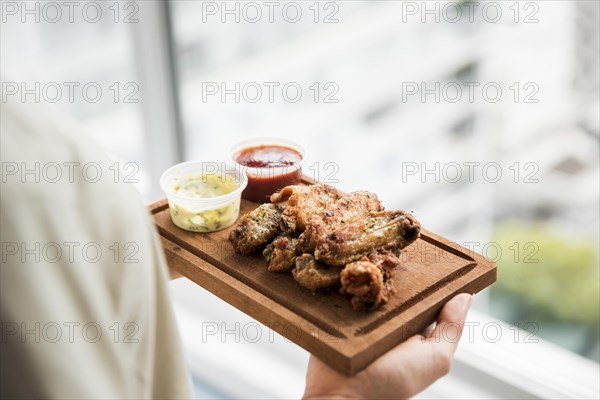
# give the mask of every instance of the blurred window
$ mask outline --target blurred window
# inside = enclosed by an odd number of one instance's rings
[[[387,207],[414,210],[426,227],[497,260],[500,276],[488,295],[478,296],[477,307],[598,362],[598,201],[598,128],[598,56],[598,5],[587,2],[413,2],[379,1],[326,2],[275,2],[272,8],[260,2],[205,2],[171,1],[173,28],[186,158],[221,159],[231,144],[250,136],[281,136],[302,141],[311,154],[306,173],[348,191],[366,189],[378,193]],[[282,91],[285,86],[300,88],[298,99]]]
[[[145,162],[144,129],[140,106],[140,95],[130,25],[137,22],[138,8],[135,2],[84,1],[70,2],[18,1],[2,1],[1,46],[2,96],[12,96],[24,102],[36,102],[76,119],[93,138],[119,162],[119,166],[131,181],[139,181],[138,186],[145,196],[149,190]]]
[[[42,102],[57,106],[80,121],[115,159],[140,165],[140,189],[148,201],[158,192],[158,177],[147,172],[149,165],[171,159],[148,151],[147,142],[155,140],[147,113],[180,119],[183,132],[160,132],[181,146],[183,159],[222,160],[229,145],[251,136],[279,136],[302,142],[310,152],[305,174],[348,191],[369,190],[377,193],[387,207],[412,210],[427,228],[496,260],[499,268],[498,282],[476,299],[476,308],[594,361],[599,361],[599,161],[598,2],[547,1],[541,2],[416,2],[382,1],[226,2],[174,0],[160,3],[167,10],[168,24],[151,27],[169,39],[168,52],[155,55],[172,68],[177,81],[172,91],[178,94],[175,115],[141,96],[138,72],[147,70],[152,62],[141,58],[138,46],[158,47],[132,35],[142,1],[77,2],[71,23],[68,8],[59,2],[63,16],[59,21],[50,2],[2,2],[1,65],[4,96],[9,83],[39,92]],[[192,284],[173,292],[177,307],[191,309],[190,329],[201,329],[203,321],[235,320],[241,316],[212,296],[199,304],[189,300],[203,291]],[[212,378],[209,393],[235,393],[216,377],[220,360],[214,355],[215,370],[203,371],[202,382]],[[290,377],[300,369],[297,348],[287,343],[278,347],[278,361],[292,359]],[[270,354],[267,345],[252,356]],[[102,93],[97,102],[93,90],[100,87]],[[62,92],[59,101],[54,101],[57,86]],[[72,86],[76,97],[70,102],[68,95]]]

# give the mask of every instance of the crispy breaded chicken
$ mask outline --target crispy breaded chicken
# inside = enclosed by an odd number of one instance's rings
[[[375,193],[364,191],[355,191],[339,199],[328,209],[322,213],[322,220],[331,230],[342,226],[346,224],[359,221],[374,213],[385,210]]]
[[[263,204],[253,211],[242,216],[234,229],[230,232],[229,239],[235,249],[238,253],[246,255],[251,254],[257,251],[280,233],[281,227],[282,208],[273,204]]]
[[[353,308],[357,310],[370,310],[375,309],[386,303],[391,295],[396,292],[392,279],[392,272],[399,265],[400,261],[396,255],[387,250],[378,250],[372,252],[367,256],[363,256],[360,260],[347,264],[341,274],[341,280],[342,286],[339,293],[351,295]]]
[[[298,251],[296,250],[299,239],[283,235],[276,238],[264,249],[263,254],[268,263],[268,270],[271,272],[282,272],[291,271],[295,266],[295,259]]]
[[[367,255],[367,259],[379,267],[386,270],[392,270],[396,268],[400,264],[400,260],[398,256],[395,252],[399,252],[397,248],[391,248],[390,250],[386,249],[380,249],[372,252]]]
[[[383,211],[383,206],[375,194],[364,191],[353,192],[337,200],[330,208],[312,216],[309,221],[304,231],[300,236],[300,247],[303,252],[311,253],[314,252],[316,244],[321,237],[325,237],[335,230],[352,223],[362,221],[374,213]]]
[[[305,186],[301,185],[287,186],[280,191],[272,195],[270,199],[272,203],[279,203],[287,200],[287,204],[283,213],[282,220],[282,228],[284,232],[302,232],[306,227],[310,219],[315,215],[319,215],[324,211],[328,210],[336,201],[342,197],[338,191],[333,187],[322,184],[314,184],[316,185]]]
[[[367,257],[369,261],[378,267],[382,273],[382,276],[384,284],[384,291],[389,294],[392,294],[396,292],[392,279],[393,272],[400,264],[400,260],[396,254],[391,251],[383,249],[379,249],[379,250],[371,252]]]
[[[313,291],[340,287],[340,293],[351,297],[352,306],[357,310],[374,310],[386,303],[395,290],[391,275],[400,262],[398,256],[403,248],[415,241],[420,235],[421,225],[412,215],[404,211],[386,211],[375,194],[363,191],[343,195],[333,188],[323,184],[287,186],[270,197],[273,204],[265,204],[243,217],[230,235],[230,239],[236,250],[243,254],[252,253],[269,242],[263,253],[268,263],[268,271],[281,272],[291,271],[294,278],[301,286]]]
[[[341,279],[342,287],[339,293],[352,295],[352,305],[355,310],[370,310],[375,309],[386,303],[389,297],[389,293],[385,289],[382,272],[376,265],[372,263],[366,257],[362,260],[347,264],[341,273]]]
[[[319,263],[311,254],[303,254],[295,259],[295,267],[292,272],[293,275],[296,281],[302,286],[313,291],[331,288],[339,285],[341,268],[329,266]]]
[[[410,214],[403,211],[385,211],[374,213],[363,221],[353,222],[331,232],[325,236],[318,236],[314,252],[315,258],[331,265],[340,266],[355,261],[377,249],[392,248],[402,249],[416,240],[419,236],[421,227],[419,222]]]

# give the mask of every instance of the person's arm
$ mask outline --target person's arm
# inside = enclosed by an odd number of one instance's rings
[[[0,103],[0,155],[2,162],[15,168],[2,181],[0,216],[0,231],[2,242],[11,244],[11,251],[2,260],[0,271],[0,320],[3,332],[2,350],[0,354],[0,398],[192,398],[192,389],[167,284],[167,265],[154,227],[137,191],[123,179],[115,179],[115,162],[85,133],[85,129],[61,114],[60,110],[10,98]],[[4,326],[11,327],[11,332],[4,336]],[[44,174],[47,166],[52,166],[50,175]]]
[[[304,399],[316,399],[325,398],[329,399],[378,398],[408,398],[418,393],[449,372],[456,347],[464,326],[465,319],[473,297],[468,294],[459,294],[447,303],[440,312],[435,329],[422,335],[415,335],[387,353],[354,377],[347,377],[337,372],[312,355],[308,365]]]

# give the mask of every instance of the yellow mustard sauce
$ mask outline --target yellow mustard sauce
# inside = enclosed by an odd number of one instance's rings
[[[201,232],[210,232],[218,230],[231,225],[237,217],[240,205],[240,198],[235,198],[225,203],[214,207],[208,206],[201,210],[191,210],[180,204],[170,203],[171,216],[174,223],[181,228],[192,231]],[[174,193],[183,197],[202,198],[210,198],[225,195],[236,190],[239,186],[233,177],[223,174],[205,175],[197,174],[186,176],[173,180],[171,188]]]

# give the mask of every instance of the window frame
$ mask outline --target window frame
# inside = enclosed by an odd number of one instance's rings
[[[131,24],[131,34],[135,52],[134,59],[139,82],[140,94],[143,99],[141,106],[142,115],[144,123],[146,154],[145,164],[149,173],[149,179],[157,184],[150,185],[150,197],[157,199],[163,195],[158,186],[159,179],[162,173],[171,166],[182,161],[184,152],[184,141],[178,89],[177,69],[175,63],[173,32],[171,24],[171,6],[167,0],[136,2],[139,6],[139,23]]]

